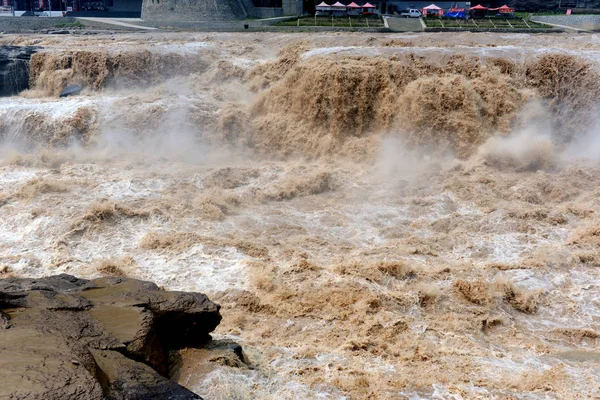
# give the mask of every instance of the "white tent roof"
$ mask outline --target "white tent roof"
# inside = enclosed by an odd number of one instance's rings
[[[428,6],[423,8],[423,9],[430,10],[439,10],[443,9],[439,7],[434,4],[432,4]]]

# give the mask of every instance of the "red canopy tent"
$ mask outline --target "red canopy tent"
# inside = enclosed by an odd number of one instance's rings
[[[501,7],[493,9],[488,9],[491,11],[497,11],[500,13],[501,13],[507,14],[514,13],[514,8],[512,8],[506,5],[504,5]]]
[[[359,15],[361,11],[362,7],[358,5],[354,2],[351,2],[351,3],[347,5],[347,11],[349,15]]]
[[[442,8],[435,5],[436,4],[432,4],[422,9],[422,14],[426,16],[430,15],[434,15],[443,16],[444,14],[443,10]]]
[[[479,4],[475,6],[470,8],[469,9],[471,16],[472,17],[476,18],[480,18],[485,17],[487,13],[490,9],[481,5],[482,4]]]
[[[373,14],[373,10],[377,8],[378,7],[374,6],[367,2],[367,3],[362,6],[363,10],[363,15],[369,15]]]
[[[346,5],[342,4],[342,3],[338,1],[331,5],[331,8],[333,16],[341,16],[346,14],[347,12]]]
[[[345,12],[346,10],[346,6],[340,2],[338,0],[337,2],[331,5],[331,7],[332,11]]]
[[[315,7],[316,11],[330,11],[332,10],[331,6],[323,1]]]

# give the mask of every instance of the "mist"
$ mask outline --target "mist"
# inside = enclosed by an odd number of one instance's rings
[[[0,275],[38,277],[63,273],[89,278],[118,274],[154,282],[170,290],[199,291],[220,304],[223,319],[213,337],[241,342],[252,368],[222,364],[206,374],[195,351],[179,354],[189,367],[174,379],[205,398],[346,398],[453,397],[574,398],[596,394],[597,367],[591,360],[597,358],[598,245],[599,127],[597,115],[600,75],[594,57],[600,46],[592,35],[565,36],[555,35],[428,34],[384,35],[365,33],[280,35],[224,33],[205,35],[159,32],[147,34],[58,38],[48,35],[13,40],[38,40],[46,48],[32,61],[32,91],[3,100],[0,109]],[[57,98],[60,88],[78,82],[87,87],[80,97]]]

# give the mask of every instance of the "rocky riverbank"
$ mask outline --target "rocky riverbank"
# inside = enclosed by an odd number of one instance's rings
[[[243,355],[239,346],[211,342],[210,334],[220,322],[219,306],[200,293],[171,292],[162,290],[153,283],[125,278],[79,279],[73,276],[63,274],[41,279],[24,279],[16,278],[0,280],[0,382],[0,398],[23,399],[147,399],[151,398],[196,399],[200,397],[169,379],[169,357],[176,359],[170,352],[188,347],[199,348],[204,347],[205,351],[222,352],[228,350],[243,363]]]

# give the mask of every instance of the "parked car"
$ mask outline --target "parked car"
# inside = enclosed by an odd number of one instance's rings
[[[408,18],[418,18],[422,17],[422,13],[420,10],[416,9],[407,9],[403,11],[402,11],[400,15],[401,17]]]

